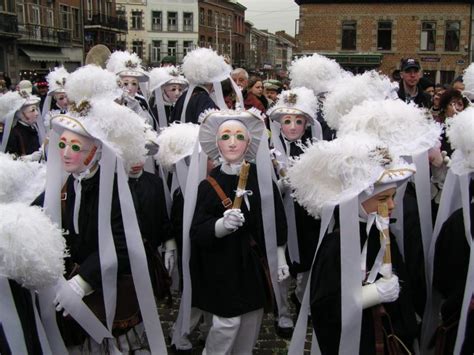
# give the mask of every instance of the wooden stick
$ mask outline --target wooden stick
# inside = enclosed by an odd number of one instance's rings
[[[390,240],[389,230],[388,228],[381,232],[380,233],[380,237],[381,243],[385,238],[386,242],[386,247],[384,255],[383,262],[385,264],[389,264],[390,266],[392,263],[391,257]],[[388,208],[387,203],[381,203],[379,204],[378,205],[378,215],[384,218],[389,218]],[[385,275],[388,277],[392,276],[390,271],[390,275]]]
[[[237,191],[241,190],[245,190],[247,183],[247,182],[250,166],[251,165],[244,160],[242,163],[240,171],[239,179],[237,189]],[[240,209],[242,203],[243,197],[244,196],[238,196],[236,195],[234,199],[234,200],[232,208],[235,209]]]

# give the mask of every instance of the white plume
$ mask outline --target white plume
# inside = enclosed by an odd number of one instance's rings
[[[383,100],[387,98],[397,98],[396,93],[393,89],[389,78],[374,71],[370,71],[357,75],[335,83],[332,91],[327,94],[324,102],[323,111],[324,119],[331,128],[336,130],[339,129],[339,121],[342,116],[350,112],[353,107],[368,99],[379,100]]]
[[[465,86],[465,88],[463,92],[463,94],[467,96],[471,101],[474,100],[474,63],[471,63],[465,70],[463,74],[463,82]]]
[[[139,56],[135,53],[131,53],[127,51],[114,51],[110,56],[107,62],[106,67],[107,70],[117,75],[121,71],[129,69],[126,64],[130,64],[139,70],[142,69],[141,66],[142,61]]]
[[[14,160],[12,156],[8,154],[0,153],[0,203],[22,202],[29,204],[44,191],[46,180],[46,166],[41,163],[18,160]]]
[[[67,254],[65,248],[65,241],[59,228],[55,225],[51,221],[40,208],[20,203],[0,204],[0,247],[0,275],[14,280],[28,289],[37,290],[53,284],[64,274],[64,258]]]
[[[183,60],[182,70],[187,80],[192,84],[202,84],[222,81],[229,77],[232,70],[231,66],[225,62],[224,58],[211,49],[205,48],[197,48],[187,54]]]
[[[427,111],[418,107],[414,104],[408,104],[401,100],[394,100],[388,99],[378,101],[372,100],[368,100],[359,105],[354,107],[349,113],[341,118],[339,127],[338,136],[342,136],[359,132],[365,133],[378,138],[390,147],[394,154],[405,156],[411,156],[429,149],[436,145],[442,132],[442,128],[440,124],[434,121]]]
[[[57,67],[46,76],[46,81],[47,79],[49,89],[49,93],[52,93],[59,90],[64,92],[65,82],[66,82],[69,75],[70,75],[68,71],[62,66],[61,67]]]
[[[153,68],[149,73],[149,86],[152,91],[159,87],[171,81],[178,81],[184,84],[186,83],[186,79],[179,73],[179,68],[172,66],[167,67]]]
[[[22,107],[26,100],[16,91],[13,92],[9,91],[0,97],[0,123],[4,123],[7,115],[9,114],[13,114]]]
[[[351,74],[343,70],[341,66],[334,60],[315,53],[311,56],[307,56],[294,60],[289,68],[289,76],[291,80],[291,87],[305,87],[312,90],[316,96],[326,92],[331,91],[336,81],[350,76]]]
[[[110,72],[101,68],[100,66],[92,65],[87,65],[78,69],[69,75],[65,88],[69,99],[77,104],[82,100],[89,100],[94,97],[107,97],[112,100],[120,96],[123,92],[118,88],[116,76]]]
[[[387,160],[387,147],[377,139],[363,134],[355,134],[338,138],[332,141],[319,141],[308,146],[304,150],[304,154],[293,160],[292,165],[288,170],[287,175],[294,191],[293,195],[298,203],[304,207],[312,216],[319,218],[324,205],[332,203],[337,205],[343,197],[356,196],[363,191],[371,191],[374,184],[387,167],[406,165],[401,161],[389,155],[391,159]]]
[[[192,154],[196,142],[198,138],[199,130],[199,125],[190,123],[173,123],[168,127],[164,128],[161,132],[158,138],[159,151],[155,156],[158,163],[166,169],[166,170],[171,171],[174,165],[183,158]]]
[[[455,151],[451,158],[451,169],[459,174],[466,173],[474,171],[474,107],[469,107],[446,121],[447,128],[446,129],[446,134],[452,147]]]
[[[136,164],[145,162],[147,151],[145,147],[148,137],[146,132],[148,127],[140,116],[128,108],[107,99],[96,99],[91,101],[91,107],[90,115],[83,121],[87,121],[87,131],[93,136],[111,145],[119,156],[124,160],[128,168]]]

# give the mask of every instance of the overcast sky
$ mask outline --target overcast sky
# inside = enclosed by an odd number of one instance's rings
[[[292,0],[238,0],[238,2],[247,7],[245,14],[245,19],[253,23],[256,28],[261,29],[267,29],[273,33],[280,30],[284,30],[293,37],[295,33],[295,21],[299,16],[299,6]]]

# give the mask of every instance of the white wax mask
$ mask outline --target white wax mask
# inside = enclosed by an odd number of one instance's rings
[[[74,173],[79,174],[86,170],[88,166],[94,158],[96,153],[97,147],[95,144],[94,139],[80,135],[71,131],[65,130],[62,134],[59,141],[58,146],[64,170],[69,173]]]
[[[29,105],[22,108],[22,113],[20,116],[21,121],[29,125],[31,125],[35,123],[36,122],[39,115],[39,111],[38,107],[35,103],[34,105]]]
[[[65,110],[68,106],[68,99],[66,93],[59,93],[54,95],[54,98],[58,107]]]
[[[121,78],[120,82],[123,89],[126,90],[129,96],[133,97],[137,94],[139,86],[139,83],[137,78],[129,76],[126,76]]]
[[[250,143],[250,139],[248,131],[244,124],[235,120],[230,120],[223,123],[219,128],[217,134],[217,144],[222,157],[227,163],[232,164],[241,163]]]
[[[175,103],[181,95],[183,90],[183,89],[182,85],[178,84],[168,84],[163,87],[163,97],[165,102],[171,103]]]
[[[281,125],[281,130],[286,139],[292,142],[301,139],[305,132],[307,120],[304,116],[298,115],[289,114],[284,116],[280,119]]]

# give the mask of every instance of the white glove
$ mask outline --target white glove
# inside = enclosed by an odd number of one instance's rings
[[[285,252],[285,248],[284,246],[280,246],[278,247],[277,248],[278,268],[278,282],[280,282],[286,279],[290,276],[289,269],[289,268],[286,261]]]
[[[225,236],[235,231],[243,225],[245,221],[245,218],[243,214],[240,209],[229,209],[224,212],[223,217],[218,220],[215,225],[215,229],[216,237],[220,238]]]
[[[94,292],[90,284],[87,283],[80,275],[76,275],[71,279],[67,281],[68,286],[82,299],[83,297],[88,295]],[[63,293],[65,289],[59,288],[55,297],[54,301],[53,301],[56,306],[56,311],[59,312],[65,308],[62,305],[60,300],[68,297],[67,293]],[[62,316],[67,317],[68,313],[65,309]]]
[[[164,261],[165,267],[170,275],[171,275],[174,269],[176,257],[176,251],[177,247],[176,244],[175,239],[171,239],[165,242],[165,246]]]
[[[393,302],[397,300],[399,296],[400,288],[397,275],[393,275],[389,278],[382,278],[378,279],[375,283],[363,286],[362,291],[362,299],[363,309],[365,309],[381,303],[388,303]]]
[[[28,155],[22,156],[21,159],[22,160],[24,161],[35,162],[39,161],[42,157],[43,154],[41,150],[38,150]]]

